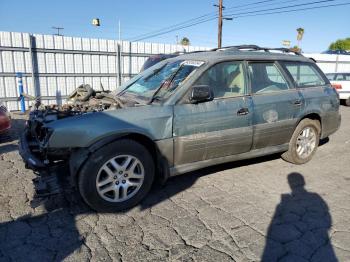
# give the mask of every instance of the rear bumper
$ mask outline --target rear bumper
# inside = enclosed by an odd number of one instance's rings
[[[350,91],[338,91],[339,97],[339,99],[349,99],[350,97]]]
[[[45,168],[46,166],[43,161],[37,158],[30,150],[28,142],[26,137],[26,133],[24,132],[21,136],[19,142],[19,153],[24,161],[27,168],[35,170],[39,170]]]
[[[326,126],[325,126],[323,126],[322,133],[321,137],[319,138],[323,139],[329,136],[334,133],[340,128],[341,122],[341,116],[342,115],[338,114],[330,119],[332,120],[330,122],[329,120]],[[326,127],[328,128],[326,129],[325,127]]]

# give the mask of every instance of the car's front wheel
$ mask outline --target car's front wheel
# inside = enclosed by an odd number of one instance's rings
[[[290,141],[289,146],[289,150],[283,154],[282,153],[282,158],[287,161],[296,164],[303,164],[311,160],[317,149],[319,142],[321,130],[320,123],[319,121],[310,119],[303,119],[298,125],[295,130]]]
[[[132,140],[127,139],[123,139],[110,144],[93,153],[86,162],[79,175],[78,183],[80,194],[88,205],[96,211],[107,212],[119,211],[130,208],[142,200],[149,191],[152,185],[154,177],[154,161],[148,150],[142,145]]]

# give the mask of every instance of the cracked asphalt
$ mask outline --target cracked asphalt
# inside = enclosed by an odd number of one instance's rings
[[[25,169],[17,150],[17,135],[23,126],[23,120],[16,117],[11,135],[1,137],[0,152],[0,261],[204,261],[350,261],[350,108],[341,107],[342,123],[340,130],[329,139],[323,142],[312,161],[302,166],[297,166],[283,161],[278,155],[216,166],[173,178],[163,188],[154,188],[148,197],[138,206],[123,213],[107,214],[97,214],[86,207],[75,193],[67,193],[63,196],[52,197],[35,208],[30,205],[34,192],[31,180],[35,177],[32,171]]]

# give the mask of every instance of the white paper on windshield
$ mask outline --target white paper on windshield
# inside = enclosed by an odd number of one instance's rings
[[[185,65],[197,67],[201,66],[201,65],[205,63],[203,61],[187,60],[186,60],[182,62],[182,65]]]

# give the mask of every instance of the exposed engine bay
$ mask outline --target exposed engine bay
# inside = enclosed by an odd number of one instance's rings
[[[101,85],[103,91],[97,91],[87,84],[78,87],[69,95],[65,104],[61,105],[44,105],[41,101],[40,97],[34,97],[23,94],[25,97],[34,100],[27,123],[27,127],[26,131],[28,136],[39,143],[42,148],[47,141],[48,136],[50,131],[44,128],[44,124],[61,119],[84,114],[89,113],[105,111],[105,110],[120,109],[126,107],[132,107],[139,103],[128,98],[122,98],[108,90],[106,92]]]
[[[68,97],[66,103],[60,106],[58,105],[45,105],[41,102],[40,97],[36,98],[25,95],[29,99],[34,100],[33,106],[31,108],[26,130],[27,139],[31,140],[33,146],[37,146],[39,151],[42,151],[46,144],[51,131],[44,127],[44,124],[61,119],[93,112],[99,112],[110,109],[120,109],[127,105],[130,106],[130,103],[122,102],[116,95],[111,93],[111,91],[105,91],[102,87],[102,91],[96,91],[89,85],[85,85],[83,84],[74,90]]]
[[[110,109],[116,109],[124,107],[125,103],[120,100],[117,96],[113,94],[108,90],[97,91],[93,89],[90,85],[86,84],[87,85],[81,85],[70,94],[67,99],[67,102],[61,106],[57,105],[45,105],[40,101],[40,97],[36,98],[32,97],[29,97],[30,99],[35,101],[32,108],[32,112],[36,112],[39,111],[46,116],[51,115],[55,115],[58,117],[55,119],[50,119],[51,121],[88,112],[96,112],[105,110]]]

